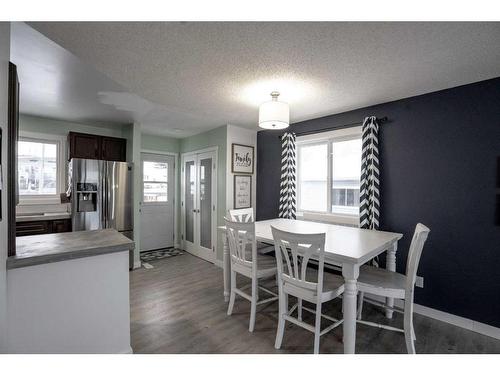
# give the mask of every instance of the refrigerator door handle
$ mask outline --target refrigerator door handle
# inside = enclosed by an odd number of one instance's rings
[[[106,193],[107,189],[106,182],[106,163],[101,161],[100,164],[100,169],[99,173],[100,177],[101,195],[101,224],[102,228],[106,228],[107,226],[107,198]]]

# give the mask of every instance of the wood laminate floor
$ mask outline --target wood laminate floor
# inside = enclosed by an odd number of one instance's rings
[[[313,334],[289,322],[286,326],[282,349],[274,350],[274,345],[277,323],[277,303],[258,307],[255,330],[252,334],[248,330],[250,303],[237,296],[233,316],[226,316],[227,304],[223,299],[222,269],[193,256],[186,254],[153,262],[154,269],[141,268],[130,272],[131,300],[131,342],[134,353],[270,353],[313,353]],[[415,314],[414,322],[417,339],[415,344],[417,353],[500,353],[500,341],[420,315]],[[357,325],[356,353],[406,353],[404,337],[399,333],[366,326]],[[322,353],[343,353],[342,325],[321,338],[320,349]],[[365,304],[363,319],[402,327],[402,316],[397,313],[392,321],[385,318],[381,309]],[[324,308],[326,314],[341,317],[341,300],[327,303]],[[311,314],[304,312],[304,319],[312,323],[313,319]],[[274,287],[274,281],[266,285]]]

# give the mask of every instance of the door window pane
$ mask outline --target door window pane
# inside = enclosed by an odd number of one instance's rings
[[[143,164],[143,173],[144,181],[168,182],[168,162],[144,161]]]
[[[57,144],[53,143],[47,143],[32,141],[18,141],[18,173],[19,195],[53,195],[57,194]]]
[[[194,215],[195,187],[195,165],[194,161],[187,161],[185,164],[185,208],[186,217],[185,228],[186,241],[194,242]]]
[[[200,160],[200,246],[207,248],[212,248],[212,241],[211,237],[212,233],[212,182],[212,159],[210,158]]]
[[[322,143],[324,144],[306,145],[299,146],[299,182],[299,194],[300,210],[311,211],[327,211],[327,183],[328,161],[328,143]]]
[[[143,203],[166,202],[168,201],[168,163],[164,162],[148,161],[143,161]]]
[[[331,209],[333,213],[356,214],[358,210],[359,204],[360,175],[361,171],[361,154],[362,150],[361,139],[356,139],[352,140],[332,142],[332,197],[331,199],[332,205]]]

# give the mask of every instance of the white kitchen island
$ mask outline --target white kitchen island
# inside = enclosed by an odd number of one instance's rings
[[[131,353],[130,340],[129,271],[129,252],[134,246],[133,242],[112,228],[103,230],[75,232],[17,237],[16,256],[7,258],[8,312],[9,324],[7,334],[7,348],[10,353]]]

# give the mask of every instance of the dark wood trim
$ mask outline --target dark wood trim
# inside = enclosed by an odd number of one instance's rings
[[[252,175],[248,174],[235,174],[233,180],[233,207],[234,209],[251,208],[252,206]],[[236,208],[236,178],[238,177],[246,177],[250,179],[250,205],[247,207],[240,207]]]
[[[16,65],[9,62],[9,75],[8,98],[8,134],[7,138],[8,142],[7,161],[7,190],[8,188],[7,199],[8,241],[8,256],[14,256],[16,253],[16,206],[18,202],[17,158],[18,125],[19,119],[19,83]]]
[[[241,144],[233,143],[232,142],[231,153],[231,173],[238,173],[242,174],[253,175],[255,166],[255,150],[254,146]],[[250,148],[252,149],[252,172],[247,172],[235,171],[234,168],[234,146],[240,146]]]

